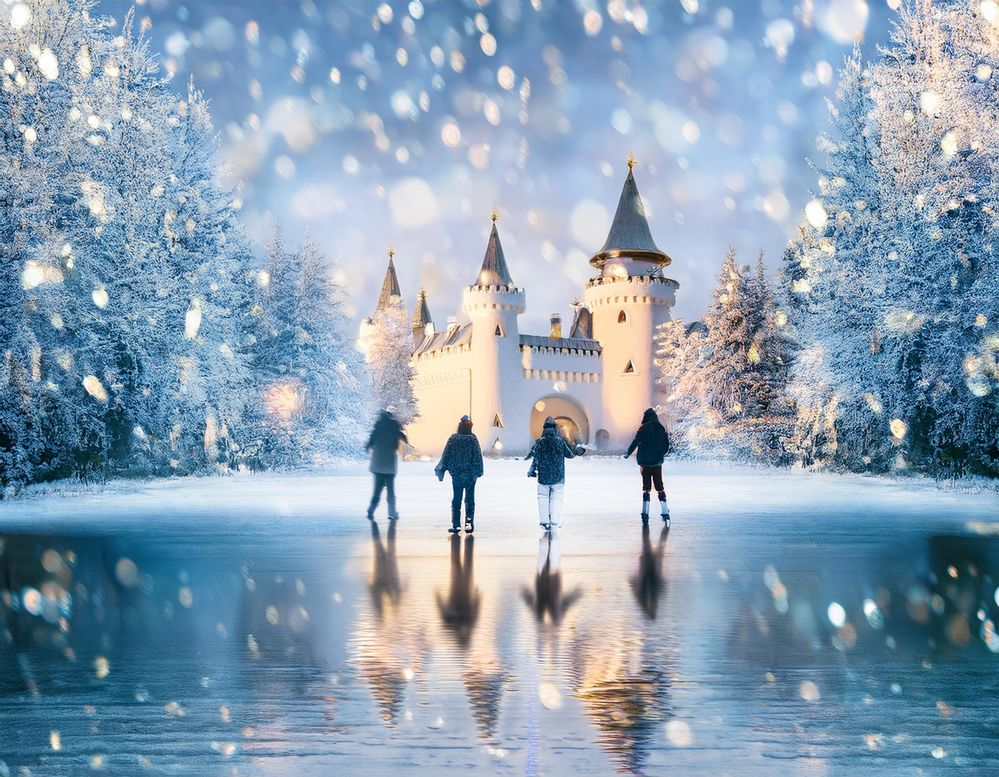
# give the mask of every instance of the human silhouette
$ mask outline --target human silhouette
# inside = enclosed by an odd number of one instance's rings
[[[564,492],[565,470],[564,460],[585,453],[585,448],[577,445],[570,446],[559,432],[554,418],[549,415],[544,422],[542,435],[535,441],[525,459],[533,460],[527,476],[538,478],[538,493],[539,523],[546,532],[562,527],[562,508]]]
[[[659,598],[664,584],[663,581],[662,566],[669,528],[664,526],[660,533],[656,547],[652,546],[650,529],[647,522],[642,525],[642,550],[637,574],[630,579],[630,585],[640,607],[650,620],[656,619]]]
[[[647,523],[650,509],[650,492],[654,484],[660,502],[661,516],[666,526],[670,526],[670,515],[662,475],[663,462],[671,447],[668,432],[659,420],[655,409],[649,408],[644,411],[641,425],[624,456],[626,460],[637,448],[636,458],[641,470],[643,494],[642,521]]]
[[[371,454],[370,464],[369,468],[374,477],[373,494],[367,512],[367,519],[373,520],[375,510],[379,504],[381,492],[386,489],[389,520],[398,520],[394,483],[398,465],[398,450],[401,442],[409,442],[400,423],[394,416],[391,407],[381,411],[369,437],[366,448]]]
[[[460,530],[461,507],[463,495],[465,506],[465,531],[471,534],[474,530],[475,496],[475,486],[477,479],[483,475],[483,460],[479,441],[472,431],[472,420],[466,415],[461,417],[456,433],[448,439],[435,472],[439,480],[443,481],[445,473],[450,472],[452,480],[453,496],[451,507],[452,527],[448,530],[453,534],[457,534]]]
[[[450,537],[450,584],[447,599],[443,598],[438,591],[436,598],[444,628],[454,636],[461,648],[468,648],[471,635],[478,618],[481,599],[480,594],[474,583],[474,536],[466,535],[464,541],[464,558],[462,558],[461,539],[456,533]]]

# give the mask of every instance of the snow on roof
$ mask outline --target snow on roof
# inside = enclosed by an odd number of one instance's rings
[[[461,326],[452,327],[425,338],[423,342],[416,347],[413,355],[417,356],[440,351],[444,349],[469,343],[472,335],[472,324],[468,323]]]

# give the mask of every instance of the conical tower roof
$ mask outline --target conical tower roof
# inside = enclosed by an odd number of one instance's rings
[[[607,240],[601,249],[589,262],[595,267],[601,268],[606,260],[618,256],[625,256],[666,266],[671,262],[670,257],[660,250],[653,240],[643,202],[633,174],[634,159],[629,157],[627,174]]]
[[[420,328],[432,323],[432,319],[427,302],[427,295],[425,290],[421,289],[413,316],[412,323],[413,328]]]
[[[402,297],[393,259],[395,250],[389,249],[388,254],[389,259],[387,268],[376,307],[376,313],[384,309],[392,304],[392,296],[398,300]]]
[[[498,217],[495,210],[492,215],[492,226],[485,254],[481,268],[473,285],[491,286],[514,286],[504,255],[496,224]]]

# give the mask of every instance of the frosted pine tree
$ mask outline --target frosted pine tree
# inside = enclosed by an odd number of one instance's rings
[[[259,275],[257,298],[253,308],[256,322],[251,355],[261,401],[256,418],[258,429],[255,459],[258,466],[291,466],[311,460],[318,455],[343,455],[356,451],[363,431],[357,409],[363,403],[358,375],[362,368],[346,333],[346,322],[341,308],[342,290],[333,280],[329,264],[310,238],[298,251],[288,251],[279,227],[269,243],[265,265]]]
[[[239,421],[238,411],[223,417],[205,411],[207,391],[185,393],[185,385],[208,384],[216,401],[240,407],[240,368],[218,369],[228,361],[222,345],[231,340],[228,311],[240,304],[238,287],[226,281],[241,258],[238,227],[227,211],[228,201],[212,179],[211,140],[207,114],[194,96],[183,102],[169,91],[142,39],[132,35],[130,14],[119,36],[111,36],[105,22],[89,15],[90,3],[74,0],[31,4],[25,25],[0,24],[0,42],[5,53],[0,118],[0,167],[9,173],[0,228],[9,258],[2,269],[5,284],[21,283],[30,356],[12,350],[14,374],[30,376],[39,445],[30,447],[33,479],[127,471],[190,471],[206,464],[211,431]],[[190,332],[200,311],[204,330]],[[191,351],[199,342],[205,346],[199,355]]]
[[[997,308],[995,238],[997,100],[994,87],[995,29],[976,3],[960,2],[938,5],[919,0],[901,10],[890,45],[865,73],[855,57],[847,63],[833,115],[837,136],[829,141],[829,162],[820,168],[820,195],[807,212],[801,240],[792,247],[788,272],[790,316],[804,347],[797,383],[811,408],[812,453],[856,469],[914,465],[937,472],[997,472],[999,454],[994,443],[997,431],[995,314]]]
[[[362,387],[358,377],[363,371],[363,365],[347,334],[348,322],[342,310],[343,291],[333,280],[333,269],[312,239],[308,237],[299,252],[298,307],[301,332],[301,355],[304,381],[308,387],[305,421],[314,432],[313,453],[347,455],[358,450],[364,431],[356,409],[362,404]]]
[[[395,297],[390,303],[379,308],[374,317],[367,346],[366,356],[372,384],[371,404],[375,410],[394,407],[396,417],[405,425],[418,416],[418,410],[412,384],[414,375],[410,360],[412,353],[412,330],[407,311],[401,299]]]
[[[706,424],[701,399],[703,394],[700,379],[700,362],[704,348],[704,338],[699,326],[690,327],[679,319],[673,319],[660,325],[655,333],[655,362],[658,372],[657,382],[664,398],[664,415],[667,421],[673,450],[680,455],[697,453],[697,429]]]

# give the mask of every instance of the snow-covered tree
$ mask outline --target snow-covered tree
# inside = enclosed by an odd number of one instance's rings
[[[698,327],[685,328],[681,321],[669,321],[657,331],[657,362],[678,449],[689,453],[785,463],[794,413],[786,392],[792,351],[778,319],[772,289],[766,277],[761,254],[754,274],[738,264],[734,250],[730,248],[723,262],[716,289],[701,332]]]
[[[0,48],[5,54],[0,83],[0,228],[5,260],[1,270],[13,340],[5,339],[4,408],[29,401],[30,436],[16,447],[30,464],[31,480],[119,471],[189,471],[205,466],[227,429],[239,423],[244,400],[245,369],[232,347],[236,329],[230,314],[245,293],[237,268],[248,256],[228,196],[215,182],[214,145],[205,102],[192,90],[184,100],[171,93],[143,39],[133,35],[131,13],[124,21],[120,35],[111,35],[105,22],[89,14],[92,4],[83,0],[52,0],[27,6],[27,13],[0,23]]]
[[[786,293],[783,300],[803,349],[795,383],[803,411],[801,443],[806,458],[873,470],[914,464],[929,471],[999,473],[996,359],[997,261],[995,251],[999,102],[995,88],[997,31],[978,3],[917,0],[902,7],[888,48],[864,71],[856,54],[844,66],[837,102],[832,107],[834,134],[823,143],[828,159],[819,168],[819,192],[806,211],[801,236],[789,249],[785,269]]]
[[[254,446],[256,464],[260,466],[293,466],[323,454],[345,454],[357,450],[362,433],[358,407],[363,405],[361,384],[357,377],[362,368],[347,334],[346,321],[341,309],[342,289],[332,280],[332,268],[310,238],[298,251],[287,250],[279,227],[268,245],[266,261],[258,276],[257,300],[253,307],[256,323],[251,351],[257,389],[262,401],[257,415],[258,439]]]
[[[366,345],[366,357],[372,385],[371,404],[375,410],[394,407],[396,417],[405,425],[417,417],[418,411],[413,386],[414,372],[410,361],[413,349],[412,330],[408,314],[401,299],[396,298],[379,308],[374,317]]]

